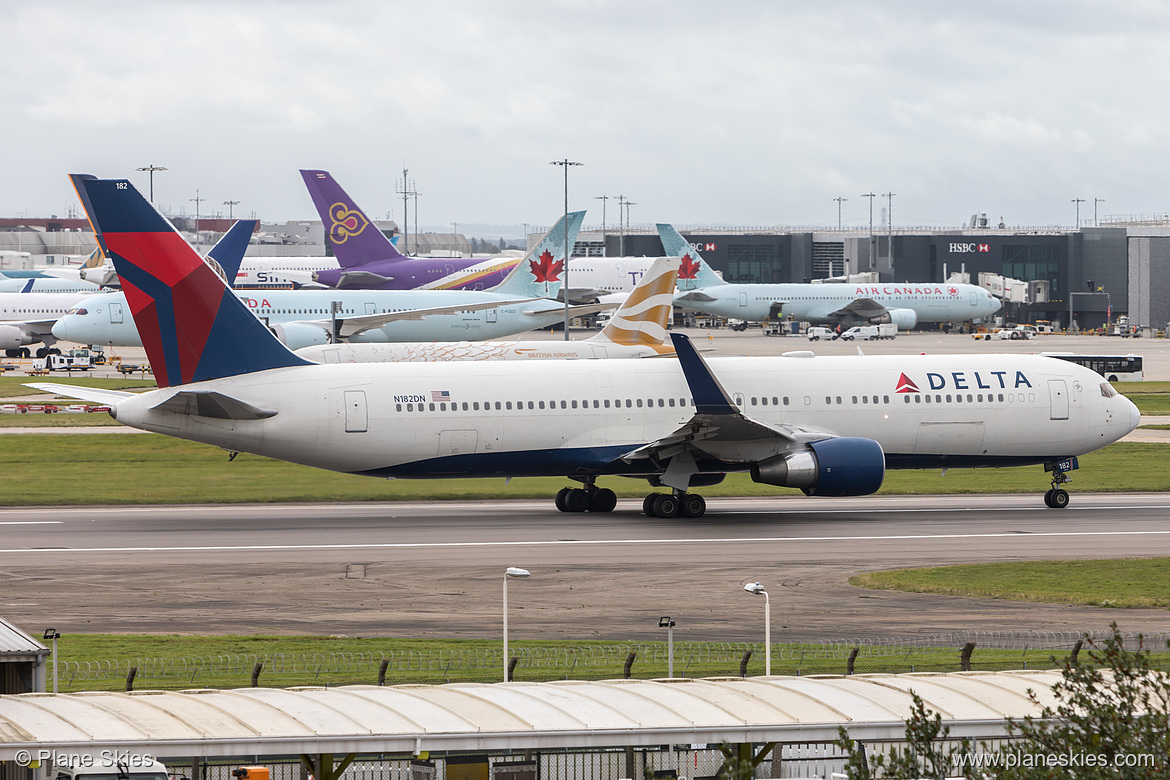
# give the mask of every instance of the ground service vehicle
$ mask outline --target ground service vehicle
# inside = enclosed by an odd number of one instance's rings
[[[839,336],[841,339],[849,341],[856,340],[866,340],[893,339],[897,332],[897,325],[893,324],[881,324],[877,325],[854,326]]]
[[[101,756],[81,755],[69,756],[78,760],[68,764],[61,764],[54,767],[53,780],[168,780],[168,771],[165,765],[145,754],[135,754],[128,757],[132,760],[116,762]]]
[[[97,362],[91,359],[90,351],[85,348],[76,348],[61,354],[49,354],[40,360],[34,361],[33,368],[52,371],[57,370],[88,370]]]
[[[807,335],[810,341],[814,341],[822,339],[831,340],[838,338],[837,333],[832,329],[826,327],[814,326],[808,328]]]

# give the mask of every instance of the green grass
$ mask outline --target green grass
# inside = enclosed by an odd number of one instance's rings
[[[4,474],[0,506],[335,501],[370,501],[523,498],[550,499],[560,487],[573,483],[565,478],[516,478],[507,485],[500,479],[383,480],[335,473],[244,454],[229,463],[227,453],[219,448],[153,434],[101,434],[66,436],[7,434],[0,441],[0,473]],[[1080,458],[1081,469],[1073,474],[1075,490],[1098,492],[1170,491],[1170,470],[1157,467],[1170,456],[1170,444],[1119,443]],[[1043,493],[1049,481],[1040,466],[998,469],[952,469],[944,476],[938,471],[889,471],[880,494]],[[706,497],[749,496],[801,496],[800,491],[753,483],[747,474],[735,473],[719,485],[701,489]],[[610,477],[598,481],[626,498],[643,497],[648,491],[645,481]],[[89,475],[86,479],[66,478],[61,469],[72,475]]]
[[[104,426],[119,426],[119,424],[106,413],[67,414],[59,413],[48,414],[40,413],[25,413],[23,414],[0,414],[0,428],[63,428]]]
[[[70,634],[59,641],[60,687],[62,691],[123,689],[130,667],[137,667],[136,688],[249,687],[255,662],[264,662],[260,683],[267,686],[375,684],[381,659],[388,658],[387,684],[499,680],[503,673],[498,640],[423,640],[394,638],[143,635],[96,635]],[[516,680],[599,679],[622,677],[628,652],[637,652],[632,677],[651,678],[667,676],[665,643],[614,643],[513,640],[509,648],[520,660],[515,673]],[[863,647],[854,664],[854,673],[929,671],[957,671],[961,647],[875,647]],[[772,670],[774,674],[845,674],[851,645],[774,644]],[[680,642],[675,645],[675,676],[738,676],[745,646]],[[1053,655],[1063,657],[1065,651],[976,649],[972,668],[991,670],[1053,667]],[[753,644],[747,674],[762,675],[764,656],[762,645]]]
[[[1011,562],[883,571],[859,575],[850,579],[851,584],[869,588],[1013,600],[1125,608],[1170,608],[1170,558],[1148,558],[1144,559]]]

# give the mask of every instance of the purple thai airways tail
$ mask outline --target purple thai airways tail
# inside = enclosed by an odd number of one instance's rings
[[[86,175],[70,176],[105,253],[113,262],[160,388],[250,373],[275,368],[309,364],[285,348],[230,290],[225,279],[191,247],[127,180],[102,180]]]
[[[301,174],[324,225],[335,256],[340,266],[344,268],[371,263],[372,261],[407,259],[370,220],[326,170],[300,170]]]

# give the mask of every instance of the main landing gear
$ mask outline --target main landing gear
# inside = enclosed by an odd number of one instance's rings
[[[671,494],[654,493],[647,496],[643,503],[643,513],[650,517],[659,517],[666,518],[678,516],[690,518],[695,518],[703,516],[706,510],[706,501],[701,495],[675,490]]]
[[[556,508],[562,512],[576,513],[589,511],[606,513],[613,511],[616,506],[617,500],[616,494],[608,488],[598,488],[590,481],[582,488],[563,488],[556,494],[555,501]]]

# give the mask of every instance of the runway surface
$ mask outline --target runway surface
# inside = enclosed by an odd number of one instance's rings
[[[0,613],[20,626],[54,625],[61,632],[302,633],[384,636],[495,637],[499,631],[502,576],[507,565],[528,568],[534,576],[509,587],[510,623],[514,638],[662,639],[657,618],[669,614],[677,623],[675,640],[752,641],[762,637],[762,600],[743,592],[742,584],[758,580],[770,591],[775,641],[928,634],[962,630],[1097,630],[1116,620],[1124,630],[1170,631],[1170,611],[1059,606],[862,590],[846,584],[852,573],[883,568],[1051,558],[1134,557],[1170,554],[1170,494],[1074,495],[1068,510],[1048,510],[1035,495],[895,497],[844,499],[711,499],[708,516],[698,520],[652,519],[641,515],[640,502],[622,501],[614,514],[564,515],[542,501],[387,504],[46,508],[0,510]]]

